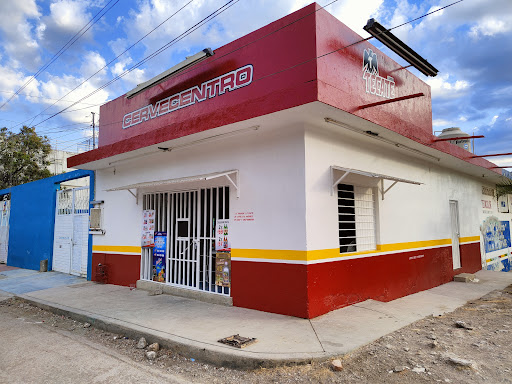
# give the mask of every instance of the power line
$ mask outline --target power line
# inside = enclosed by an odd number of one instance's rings
[[[49,62],[44,65],[21,87],[6,101],[0,106],[0,110],[7,104],[17,95],[24,89],[36,78],[43,72],[55,61],[69,48],[79,39],[114,6],[119,2],[119,0],[115,0],[115,3],[110,6],[104,13],[100,15],[101,12],[114,0],[110,0],[88,23],[84,26],[51,58]],[[98,14],[100,16],[97,18]]]
[[[75,103],[52,115],[36,124],[34,125],[36,126],[62,113],[71,107],[75,105],[100,91],[126,75],[146,62],[152,59],[182,39],[225,11],[238,2],[240,0],[231,0],[193,26],[188,29],[177,37],[137,63],[133,66],[116,77],[82,98]]]
[[[56,101],[54,100],[72,103],[75,101],[63,100],[46,97],[32,95],[24,93],[19,93],[19,95],[22,95],[26,97],[35,98],[43,100],[49,100]],[[3,90],[0,90],[1,93],[4,93],[15,94],[15,92]],[[82,104],[90,106],[95,106],[99,104],[97,104],[83,103],[79,103]]]
[[[79,84],[74,88],[64,95],[54,103],[36,115],[32,120],[43,114],[47,110],[52,107],[64,98],[80,87],[107,67],[114,62],[120,57],[130,50],[136,45],[173,17],[180,12],[191,3],[195,0],[190,0],[170,16],[150,31],[143,36],[120,54],[115,57],[107,63],[101,68]],[[79,103],[75,103],[71,105],[75,105]],[[64,111],[59,112],[63,113]]]

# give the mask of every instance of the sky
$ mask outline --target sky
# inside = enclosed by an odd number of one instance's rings
[[[309,4],[308,0],[123,0],[1,0],[0,8],[0,126],[16,131],[23,125],[34,126],[39,134],[48,136],[54,148],[75,151],[86,148],[82,143],[92,136],[92,111],[98,123],[100,105],[119,96],[206,47],[217,48]],[[395,34],[440,70],[436,77],[429,79],[411,67],[412,72],[432,87],[433,131],[455,126],[470,134],[486,136],[475,141],[476,154],[512,152],[512,72],[508,66],[512,60],[512,0],[464,0],[447,8],[393,30]],[[370,36],[362,29],[370,17],[389,29],[452,3],[457,0],[318,0],[317,3],[363,37]],[[223,11],[183,37],[184,32],[226,4]],[[402,64],[408,64],[373,38],[371,43]],[[499,165],[512,165],[512,156],[489,158]],[[166,49],[152,59],[141,63],[140,61],[167,45]],[[65,112],[52,116],[66,108]]]

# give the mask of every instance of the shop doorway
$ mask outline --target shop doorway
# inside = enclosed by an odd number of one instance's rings
[[[143,210],[155,210],[155,234],[166,237],[165,258],[165,272],[156,274],[153,248],[143,248],[141,262],[141,278],[145,280],[156,280],[178,287],[230,296],[230,288],[216,285],[215,223],[219,220],[229,219],[229,187],[225,186],[186,191],[174,192],[151,193],[143,195]]]
[[[461,268],[460,249],[460,229],[459,216],[458,201],[450,200],[450,209],[451,227],[452,247],[453,269],[457,269]]]
[[[61,190],[57,190],[53,255],[52,269],[56,271],[79,276],[87,276],[89,216],[89,186],[78,188]]]

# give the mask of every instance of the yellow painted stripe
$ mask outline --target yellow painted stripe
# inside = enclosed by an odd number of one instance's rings
[[[352,256],[379,253],[391,252],[403,250],[404,251],[421,248],[427,248],[451,244],[451,239],[440,239],[434,240],[412,242],[389,244],[378,245],[376,250],[357,252],[353,252],[340,254],[339,248],[319,250],[304,251],[292,250],[271,250],[249,249],[232,249],[232,257],[236,258],[261,259],[291,261],[300,261],[304,262],[331,259]]]
[[[444,245],[451,245],[451,239],[439,239],[437,240],[431,240],[423,241],[409,242],[389,244],[383,244],[377,247],[378,251],[383,252],[390,252],[395,251],[412,249],[421,248],[426,248]]]
[[[307,261],[307,255],[308,251],[288,250],[272,250],[250,249],[235,249],[231,248],[231,256],[241,258],[268,259],[274,259],[294,261]]]
[[[92,250],[93,248],[93,252],[116,252],[135,253],[141,253],[141,247],[139,246],[117,246],[97,245],[93,245]]]
[[[480,236],[470,236],[468,237],[460,237],[459,241],[462,243],[473,242],[480,241]]]

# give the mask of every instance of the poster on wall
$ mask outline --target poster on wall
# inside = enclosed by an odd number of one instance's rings
[[[484,240],[485,252],[488,253],[504,249],[511,247],[510,226],[510,221],[499,221],[498,219],[492,220],[487,219],[484,223],[483,233],[484,235]]]
[[[155,232],[154,235],[153,261],[153,281],[164,282],[166,281],[165,268],[166,263],[165,260],[166,256],[167,234],[166,232]]]
[[[508,213],[509,211],[509,200],[508,195],[502,195],[498,197],[498,211],[501,213]]]
[[[215,251],[230,251],[231,245],[229,237],[229,220],[227,219],[225,220],[217,220],[215,234]]]
[[[216,270],[215,285],[223,287],[230,287],[231,263],[231,259],[230,252],[217,252],[216,257],[216,267],[215,272]]]
[[[141,239],[141,247],[154,247],[154,243],[155,221],[155,210],[144,210],[143,213],[142,234]]]

